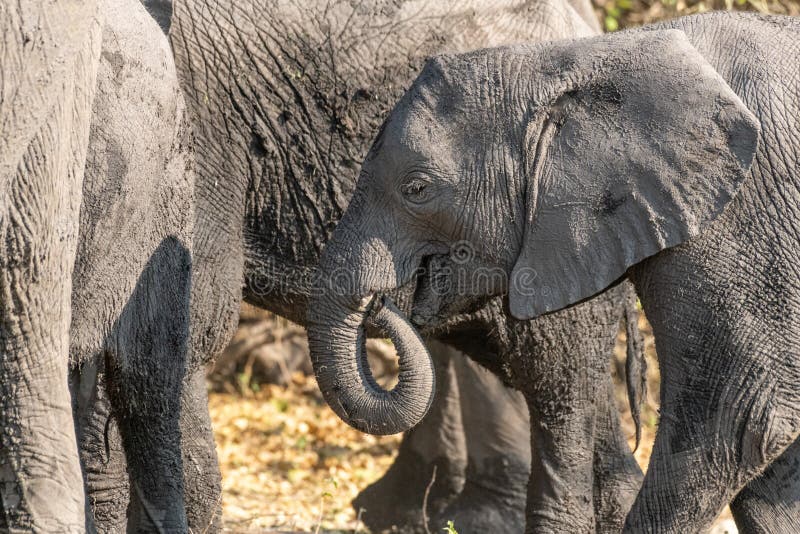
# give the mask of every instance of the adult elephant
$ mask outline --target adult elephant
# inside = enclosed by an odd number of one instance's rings
[[[366,157],[353,199],[322,257],[320,285],[309,309],[309,341],[320,386],[332,408],[355,427],[376,430],[414,425],[431,393],[430,363],[411,323],[381,294],[414,283],[413,324],[430,328],[448,315],[492,297],[504,296],[517,329],[535,317],[556,315],[631,275],[654,329],[662,375],[661,419],[647,475],[624,527],[629,532],[697,532],[709,526],[720,509],[730,502],[738,524],[762,532],[798,532],[797,440],[800,433],[800,275],[794,260],[800,253],[800,130],[795,52],[800,46],[800,21],[791,18],[718,13],[595,38],[483,50],[433,58],[394,109]],[[401,359],[400,382],[392,392],[380,391],[359,366],[359,338],[366,313],[371,314],[396,337]],[[498,360],[534,407],[543,393],[534,386],[544,363],[522,350],[498,354]],[[448,253],[453,244],[467,241],[475,250],[467,260]],[[528,531],[543,525],[534,502],[527,510]],[[353,274],[346,292],[337,274],[344,265]],[[492,285],[479,275],[498,272]],[[424,277],[417,274],[418,265],[429,266]]]
[[[80,532],[83,528],[84,495],[67,382],[69,340],[71,273],[77,247],[78,217],[100,39],[100,26],[97,2],[15,2],[0,9],[0,70],[3,74],[0,86],[0,219],[0,293],[0,468],[0,529],[23,528],[45,532]]]
[[[206,292],[194,301],[215,314],[212,322],[233,325],[241,298],[303,324],[319,254],[350,199],[367,145],[396,100],[430,54],[513,42],[590,34],[594,32],[569,4],[561,1],[442,4],[433,2],[305,2],[300,4],[263,0],[240,2],[187,0],[174,3],[170,34],[179,73],[195,125],[198,210],[195,227],[195,287]],[[558,529],[618,528],[638,486],[640,473],[619,431],[618,415],[610,396],[609,360],[619,321],[631,301],[631,289],[624,285],[597,300],[557,317],[529,323],[525,338],[542,360],[553,364],[536,380],[542,394],[533,408],[536,484],[530,487],[542,519]],[[392,508],[417,515],[433,464],[439,465],[441,507],[462,488],[468,447],[471,465],[464,500],[449,511],[462,529],[520,531],[530,452],[525,401],[506,391],[499,382],[470,367],[439,376],[444,388],[458,383],[464,400],[483,407],[474,420],[492,427],[482,434],[474,425],[465,446],[460,427],[449,433],[447,425],[456,425],[461,412],[451,396],[434,409],[445,426],[430,433],[432,424],[405,440],[394,478],[361,500],[369,524],[402,522],[404,516],[383,514]],[[511,350],[505,316],[496,305],[453,320],[441,337],[484,362],[494,362],[497,354]],[[405,473],[418,473],[399,504],[394,491]],[[558,405],[576,412],[573,419],[552,419]],[[565,366],[576,358],[585,360],[586,366]],[[442,355],[438,365],[448,370],[448,358]],[[501,510],[498,515],[474,513],[490,509]],[[472,373],[470,380],[455,380]]]
[[[189,128],[168,42],[148,13],[134,0],[102,0],[97,6],[89,2],[31,3],[0,10],[4,38],[2,156],[3,231],[2,275],[2,431],[0,500],[3,506],[2,529],[48,532],[187,530],[183,500],[211,492],[208,510],[216,509],[219,481],[203,383],[204,369],[189,357],[189,333],[194,187],[189,146]],[[192,475],[189,485],[183,485],[184,464]],[[218,489],[205,492],[205,484]]]
[[[104,22],[79,223],[79,240],[73,272],[70,350],[73,366],[71,377],[77,433],[87,494],[87,529],[103,532],[205,529],[219,521],[220,478],[208,411],[204,377],[208,351],[190,338],[193,333],[211,333],[223,341],[233,331],[219,331],[217,325],[202,320],[213,316],[189,305],[194,287],[194,209],[196,200],[190,138],[191,132],[167,37],[137,0],[105,0],[100,4]]]

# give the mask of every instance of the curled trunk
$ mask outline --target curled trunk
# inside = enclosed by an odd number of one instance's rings
[[[328,292],[323,296],[315,299],[309,307],[308,326],[309,347],[315,374],[320,388],[327,403],[346,423],[363,432],[384,435],[402,432],[416,425],[426,414],[434,395],[434,369],[430,356],[421,339],[405,317],[387,297],[380,297],[371,302],[368,298],[359,300],[352,297],[341,297]],[[399,381],[392,390],[384,390],[377,384],[369,368],[366,355],[364,322],[369,312],[371,322],[393,342],[399,355]]]

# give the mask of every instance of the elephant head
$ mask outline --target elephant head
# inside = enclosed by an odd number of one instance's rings
[[[581,40],[489,49],[433,58],[390,114],[364,162],[353,200],[324,252],[317,290],[309,309],[309,335],[314,367],[326,398],[344,420],[360,429],[400,431],[418,422],[432,393],[428,362],[407,321],[396,310],[381,308],[382,317],[410,340],[400,343],[401,373],[399,385],[392,393],[379,390],[366,370],[360,345],[370,297],[416,282],[415,312],[431,299],[439,273],[418,276],[419,266],[447,265],[447,298],[439,300],[441,309],[421,321],[436,319],[489,296],[507,295],[509,311],[516,319],[529,319],[591,297],[623,277],[629,267],[658,252],[680,244],[702,232],[732,200],[748,173],[757,145],[759,126],[753,115],[680,30],[628,32]]]

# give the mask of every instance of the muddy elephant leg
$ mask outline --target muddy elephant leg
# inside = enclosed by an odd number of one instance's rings
[[[71,370],[70,377],[76,431],[86,493],[86,519],[88,532],[107,533],[123,532],[126,527],[130,487],[126,460],[118,425],[111,409],[111,404],[106,387],[105,359],[99,355],[85,360],[83,364]]]
[[[708,347],[696,347],[686,353],[673,353],[669,344],[660,352],[661,376],[661,418],[648,468],[640,490],[625,523],[625,532],[699,532],[707,529],[724,506],[776,459],[797,439],[800,422],[792,411],[780,412],[782,406],[792,406],[792,385],[799,378],[786,369],[774,370],[774,376],[786,376],[789,383],[773,388],[756,373],[740,373],[742,369],[756,369],[763,364],[763,357],[755,354],[744,355],[740,348],[725,347],[725,342],[708,336]],[[683,328],[681,339],[689,342],[705,339],[698,333]],[[767,337],[752,345],[768,344],[767,339],[778,339],[777,333],[763,333]],[[657,335],[663,326],[660,320],[651,320]],[[737,386],[720,385],[720,376]]]
[[[204,367],[200,366],[189,374],[184,383],[181,404],[181,442],[184,478],[184,501],[190,532],[206,533],[211,534],[219,531],[221,527],[221,478],[208,406],[208,400]]]
[[[695,398],[676,402],[672,384],[664,380],[662,371],[662,398],[666,397],[672,402],[662,402],[661,420],[647,471],[640,491],[626,520],[624,532],[657,532],[672,533],[705,531],[726,504],[767,465],[782,453],[781,443],[796,438],[796,434],[779,434],[770,436],[768,425],[780,418],[767,412],[746,423],[730,412],[731,403],[715,401],[710,406]],[[686,425],[687,418],[678,416],[686,413],[705,414],[702,422]],[[757,400],[756,388],[752,388],[753,397],[742,399],[740,405],[757,406],[766,399]],[[696,387],[682,389],[692,398],[697,391],[703,394],[709,389]],[[752,425],[748,431],[743,428]]]
[[[593,409],[582,408],[572,412],[566,420],[555,417],[540,395],[526,396],[531,417],[531,447],[533,451],[526,510],[526,533],[541,532],[574,532],[579,533],[592,532],[595,527],[593,504],[593,456],[595,423]],[[581,442],[580,448],[574,445]]]
[[[438,516],[436,528],[443,526],[447,520],[453,520],[456,528],[462,534],[497,532],[511,534],[524,532],[526,495],[531,463],[528,411],[524,396],[519,392],[506,387],[495,375],[470,360],[464,355],[454,356],[454,365],[458,379],[463,423],[467,446],[468,462],[464,491]]]
[[[726,284],[715,284],[693,262],[681,263],[686,257],[675,255],[679,262],[659,262],[657,258],[633,270],[637,288],[655,336],[661,374],[660,421],[648,467],[640,490],[625,523],[625,532],[699,532],[710,527],[719,512],[790,447],[800,435],[800,415],[796,385],[800,382],[800,370],[786,354],[797,354],[799,346],[793,338],[785,336],[787,326],[757,315],[745,317],[729,313],[740,305],[740,295]],[[698,287],[698,291],[681,291],[678,299],[676,287]],[[797,298],[797,293],[787,292],[787,298]]]
[[[440,517],[439,522],[452,518],[460,532],[482,532],[494,529],[508,533],[523,532],[525,528],[525,507],[528,479],[531,470],[530,423],[527,405],[523,395],[503,385],[501,381],[469,360],[456,360],[469,462],[465,489]],[[641,483],[642,473],[629,448],[621,429],[610,372],[610,358],[599,358],[596,381],[599,389],[596,410],[593,492],[594,511],[597,533],[619,533]]]
[[[532,459],[526,511],[526,532],[594,532],[599,518],[595,518],[595,450],[598,445],[596,436],[619,431],[614,428],[598,428],[608,422],[598,417],[598,412],[607,408],[609,375],[600,376],[599,369],[607,369],[622,315],[622,298],[629,289],[623,284],[588,302],[534,320],[516,324],[513,340],[516,347],[509,355],[514,384],[524,392],[530,414]]]
[[[732,514],[740,533],[745,534],[790,534],[800,532],[800,439],[797,439],[760,475],[746,485],[739,493],[730,506]]]
[[[184,504],[183,464],[180,423],[189,331],[189,298],[191,267],[189,252],[179,240],[168,236],[152,253],[108,340],[110,389],[113,411],[117,415],[131,479],[131,501],[127,531],[132,532],[166,531],[184,532],[188,530]]]
[[[610,357],[605,368],[600,369],[595,383],[598,385],[596,412],[594,462],[594,508],[597,534],[616,534],[621,531],[627,514],[635,499],[643,478],[643,474],[632,454],[621,428],[619,413],[614,396],[614,385],[611,379]]]
[[[11,532],[81,532],[85,530],[83,485],[74,428],[68,380],[69,331],[71,316],[71,275],[76,250],[81,188],[99,43],[98,14],[94,2],[68,3],[28,2],[4,4],[0,12],[0,31],[4,36],[3,52],[0,56],[0,70],[3,74],[3,97],[0,101],[0,215],[0,387],[0,492],[5,524]]]
[[[426,340],[436,367],[436,398],[428,413],[419,425],[405,433],[396,460],[383,477],[362,491],[352,503],[356,511],[361,510],[362,521],[372,530],[378,531],[396,526],[407,532],[422,531],[422,505],[426,489],[436,467],[436,479],[429,492],[427,515],[433,517],[462,490],[464,479],[464,471],[466,467],[466,446],[463,433],[459,392],[453,365],[453,349],[436,340]]]

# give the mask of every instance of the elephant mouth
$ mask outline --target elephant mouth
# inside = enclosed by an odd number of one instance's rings
[[[412,284],[413,288],[413,295],[410,306],[410,321],[422,335],[433,335],[442,331],[452,324],[484,307],[486,299],[478,298],[467,291],[459,281],[462,277],[458,262],[453,260],[451,254],[436,254],[423,257]]]
[[[422,330],[441,321],[442,314],[452,297],[452,285],[453,279],[452,266],[447,255],[432,255],[423,257],[415,277],[415,284],[411,307],[410,320],[418,329]]]

